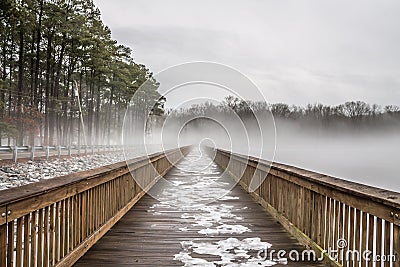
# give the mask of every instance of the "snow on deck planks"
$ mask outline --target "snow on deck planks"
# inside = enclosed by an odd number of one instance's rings
[[[91,266],[185,266],[263,266],[282,265],[286,264],[290,266],[322,266],[322,264],[306,261],[296,262],[277,260],[277,252],[274,253],[273,263],[268,255],[265,259],[259,259],[257,255],[258,251],[264,252],[267,246],[269,252],[283,250],[288,253],[292,250],[297,250],[300,254],[305,248],[289,235],[279,223],[260,206],[239,186],[232,184],[232,179],[222,174],[221,170],[213,163],[206,159],[198,160],[198,156],[194,151],[164,177],[167,181],[161,181],[145,196],[100,240],[75,264],[76,267]],[[214,201],[214,197],[220,198]]]

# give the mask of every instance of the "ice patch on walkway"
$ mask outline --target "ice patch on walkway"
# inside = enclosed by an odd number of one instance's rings
[[[223,224],[215,228],[208,228],[198,231],[198,233],[206,235],[210,235],[227,234],[241,234],[247,232],[251,232],[251,231],[248,227],[241,225],[233,225]]]
[[[222,200],[237,200],[240,198],[236,196],[232,196],[226,195],[221,198],[219,199]]]
[[[248,238],[241,240],[234,238],[230,238],[218,241],[219,242],[204,242],[198,243],[191,241],[184,241],[180,243],[183,249],[180,253],[175,255],[174,260],[179,261],[185,264],[184,266],[272,266],[276,264],[276,262],[271,260],[266,259],[257,256],[259,251],[264,251],[272,247],[271,243],[263,242],[257,237],[255,238]],[[195,257],[193,254],[200,255],[207,255],[210,259],[209,255],[214,256],[220,259],[212,260],[207,260]]]
[[[197,223],[195,224],[200,224],[201,221],[214,223],[219,222],[223,219],[225,219],[229,218],[234,219],[241,220],[242,218],[232,213],[233,206],[224,204],[219,204],[221,205],[213,205],[205,206],[200,208],[198,213],[188,214],[189,213],[185,213],[180,217],[186,219],[190,218],[194,219]]]

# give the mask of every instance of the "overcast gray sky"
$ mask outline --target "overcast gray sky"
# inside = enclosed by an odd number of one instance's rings
[[[382,105],[400,103],[400,0],[334,0],[330,1],[312,0],[258,0],[246,1],[218,0],[186,1],[162,0],[94,0],[95,4],[100,8],[104,22],[111,28],[114,39],[133,48],[135,60],[146,65],[155,73],[174,65],[190,61],[210,61],[228,65],[240,71],[255,82],[270,102],[283,102],[303,105],[308,103],[321,102],[327,104],[337,104],[350,100],[361,100]]]

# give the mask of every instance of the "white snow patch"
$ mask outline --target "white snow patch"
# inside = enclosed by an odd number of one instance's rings
[[[237,200],[240,198],[236,196],[226,196],[228,195],[224,196],[221,198],[219,199],[222,200]]]
[[[252,231],[248,228],[244,226],[240,225],[234,225],[222,224],[214,229],[210,229],[210,228],[200,230],[198,233],[206,235],[210,235],[227,234],[241,234],[245,232],[250,232]]]
[[[176,186],[179,186],[184,184],[187,182],[181,181],[172,181],[172,184]]]
[[[210,242],[196,243],[192,241],[184,241],[180,243],[183,249],[180,253],[175,255],[174,259],[185,264],[184,266],[259,266],[273,266],[277,262],[257,257],[253,257],[248,253],[251,251],[263,251],[272,247],[271,243],[262,242],[260,238],[248,238],[241,240],[241,241],[235,238],[230,238],[211,243]],[[195,258],[190,255],[193,253],[204,255],[210,255],[220,257],[220,260],[207,261],[206,259]]]
[[[227,219],[242,220],[243,218],[232,213],[233,206],[224,204],[220,204],[222,205],[217,205],[205,206],[201,208],[199,213],[191,214],[185,213],[181,215],[181,218],[186,219],[195,219],[193,226],[200,226],[209,227],[216,223],[221,223],[222,219]]]

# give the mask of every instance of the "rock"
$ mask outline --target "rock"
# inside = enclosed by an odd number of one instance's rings
[[[8,167],[2,167],[1,170],[6,173],[9,173],[10,172],[10,168]]]

